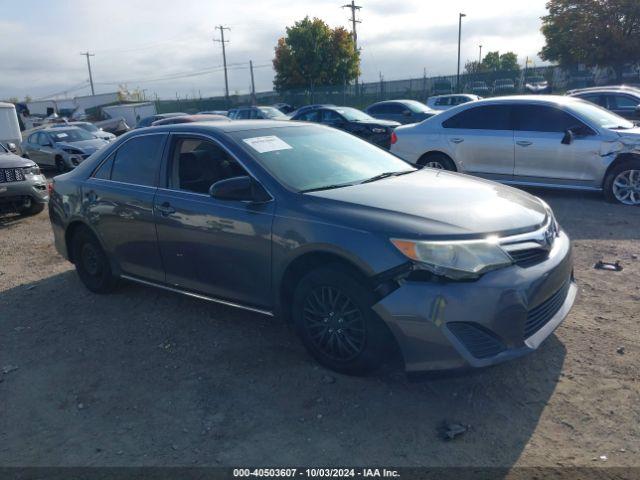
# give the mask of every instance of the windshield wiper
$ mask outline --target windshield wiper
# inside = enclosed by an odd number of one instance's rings
[[[385,172],[364,180],[359,183],[367,183],[372,182],[393,176],[397,176],[406,174],[414,172],[416,170],[410,170],[406,171],[403,171]]]
[[[327,190],[356,185],[353,183],[343,183],[341,184],[334,184],[325,186],[317,187],[301,190],[300,189],[299,193],[305,193],[317,191]]]

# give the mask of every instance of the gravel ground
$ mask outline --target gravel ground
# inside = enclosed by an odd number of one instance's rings
[[[34,218],[0,217],[0,420],[0,466],[69,466],[260,465],[527,466],[640,466],[640,209],[607,204],[597,195],[533,191],[549,202],[574,241],[579,298],[569,317],[538,351],[524,358],[481,371],[453,376],[408,378],[393,366],[372,377],[354,378],[337,375],[316,366],[287,327],[276,320],[128,283],[110,296],[97,296],[84,289],[70,265],[55,253],[46,210]],[[444,419],[471,426],[467,432],[453,441],[441,441],[436,430]],[[621,260],[623,272],[593,270],[596,260]]]

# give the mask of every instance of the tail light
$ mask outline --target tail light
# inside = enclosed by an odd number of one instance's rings
[[[51,196],[54,190],[54,184],[53,180],[52,180],[48,182],[47,185],[48,194]]]
[[[394,130],[391,134],[391,144],[395,144],[396,143],[398,138],[397,139],[397,135]]]

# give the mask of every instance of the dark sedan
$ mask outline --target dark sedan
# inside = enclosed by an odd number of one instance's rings
[[[143,119],[139,120],[135,128],[142,128],[147,127],[151,125],[155,122],[163,119],[172,118],[180,116],[185,116],[188,114],[181,112],[174,112],[170,113],[157,114],[143,118]]]
[[[377,119],[396,121],[402,124],[418,123],[439,113],[439,111],[433,110],[426,105],[418,101],[412,100],[391,100],[378,102],[367,107],[366,113]]]
[[[399,122],[377,119],[359,110],[349,107],[325,106],[319,106],[315,108],[305,110],[301,113],[295,115],[290,119],[310,122],[321,123],[350,133],[377,145],[384,148],[389,149],[391,144],[391,136],[395,127],[401,125]]]
[[[385,151],[344,132],[318,125],[263,120],[170,125],[132,131],[85,161],[72,172],[53,178],[49,212],[57,250],[75,264],[78,275],[90,291],[106,294],[122,279],[270,316],[278,315],[292,323],[309,352],[324,366],[346,373],[363,373],[377,368],[399,346],[407,371],[490,365],[534,351],[568,314],[575,297],[570,243],[547,204],[524,192],[484,180],[430,168],[418,170]]]
[[[205,122],[216,121],[229,122],[232,120],[226,116],[215,114],[197,114],[193,115],[184,115],[171,117],[157,120],[150,125],[155,126],[186,123]]]

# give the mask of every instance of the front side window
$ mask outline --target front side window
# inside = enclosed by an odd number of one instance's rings
[[[121,182],[138,185],[149,186],[157,186],[157,174],[160,164],[165,135],[143,135],[131,139],[125,142],[116,152],[111,174],[111,180]]]
[[[279,128],[237,131],[230,134],[242,147],[280,183],[291,189],[299,192],[339,187],[361,182],[381,174],[391,174],[408,173],[416,170],[410,165],[392,154],[352,135],[338,130],[315,125],[304,125]]]
[[[325,123],[333,123],[340,122],[344,120],[341,115],[340,115],[336,112],[332,110],[322,110],[321,113],[321,121]]]
[[[577,119],[561,109],[544,105],[519,105],[514,108],[515,116],[516,130],[524,131],[543,132],[564,133],[569,129],[573,129],[577,127],[582,127],[588,130],[588,128]]]
[[[37,144],[41,145],[42,146],[50,146],[51,142],[49,138],[45,133],[41,132],[40,132],[37,137],[37,141],[36,139]]]
[[[511,106],[507,105],[488,105],[478,107],[470,108],[461,112],[446,120],[442,123],[444,128],[491,130],[512,130],[511,117]]]
[[[238,110],[236,114],[235,119],[249,119],[251,114],[250,110],[248,109],[241,109],[243,110]]]
[[[314,110],[301,114],[298,120],[313,122],[319,122],[320,120],[320,112],[317,110]]]
[[[246,171],[223,149],[213,142],[198,138],[185,138],[176,139],[172,150],[171,175],[171,187],[177,189],[200,194],[208,194],[210,186],[218,181],[234,177],[247,175]]]
[[[626,95],[613,95],[609,97],[610,99],[610,108],[614,108],[631,109],[636,108],[640,104],[640,100]]]
[[[446,106],[450,105],[451,97],[441,97],[436,100],[435,105],[440,106]]]

